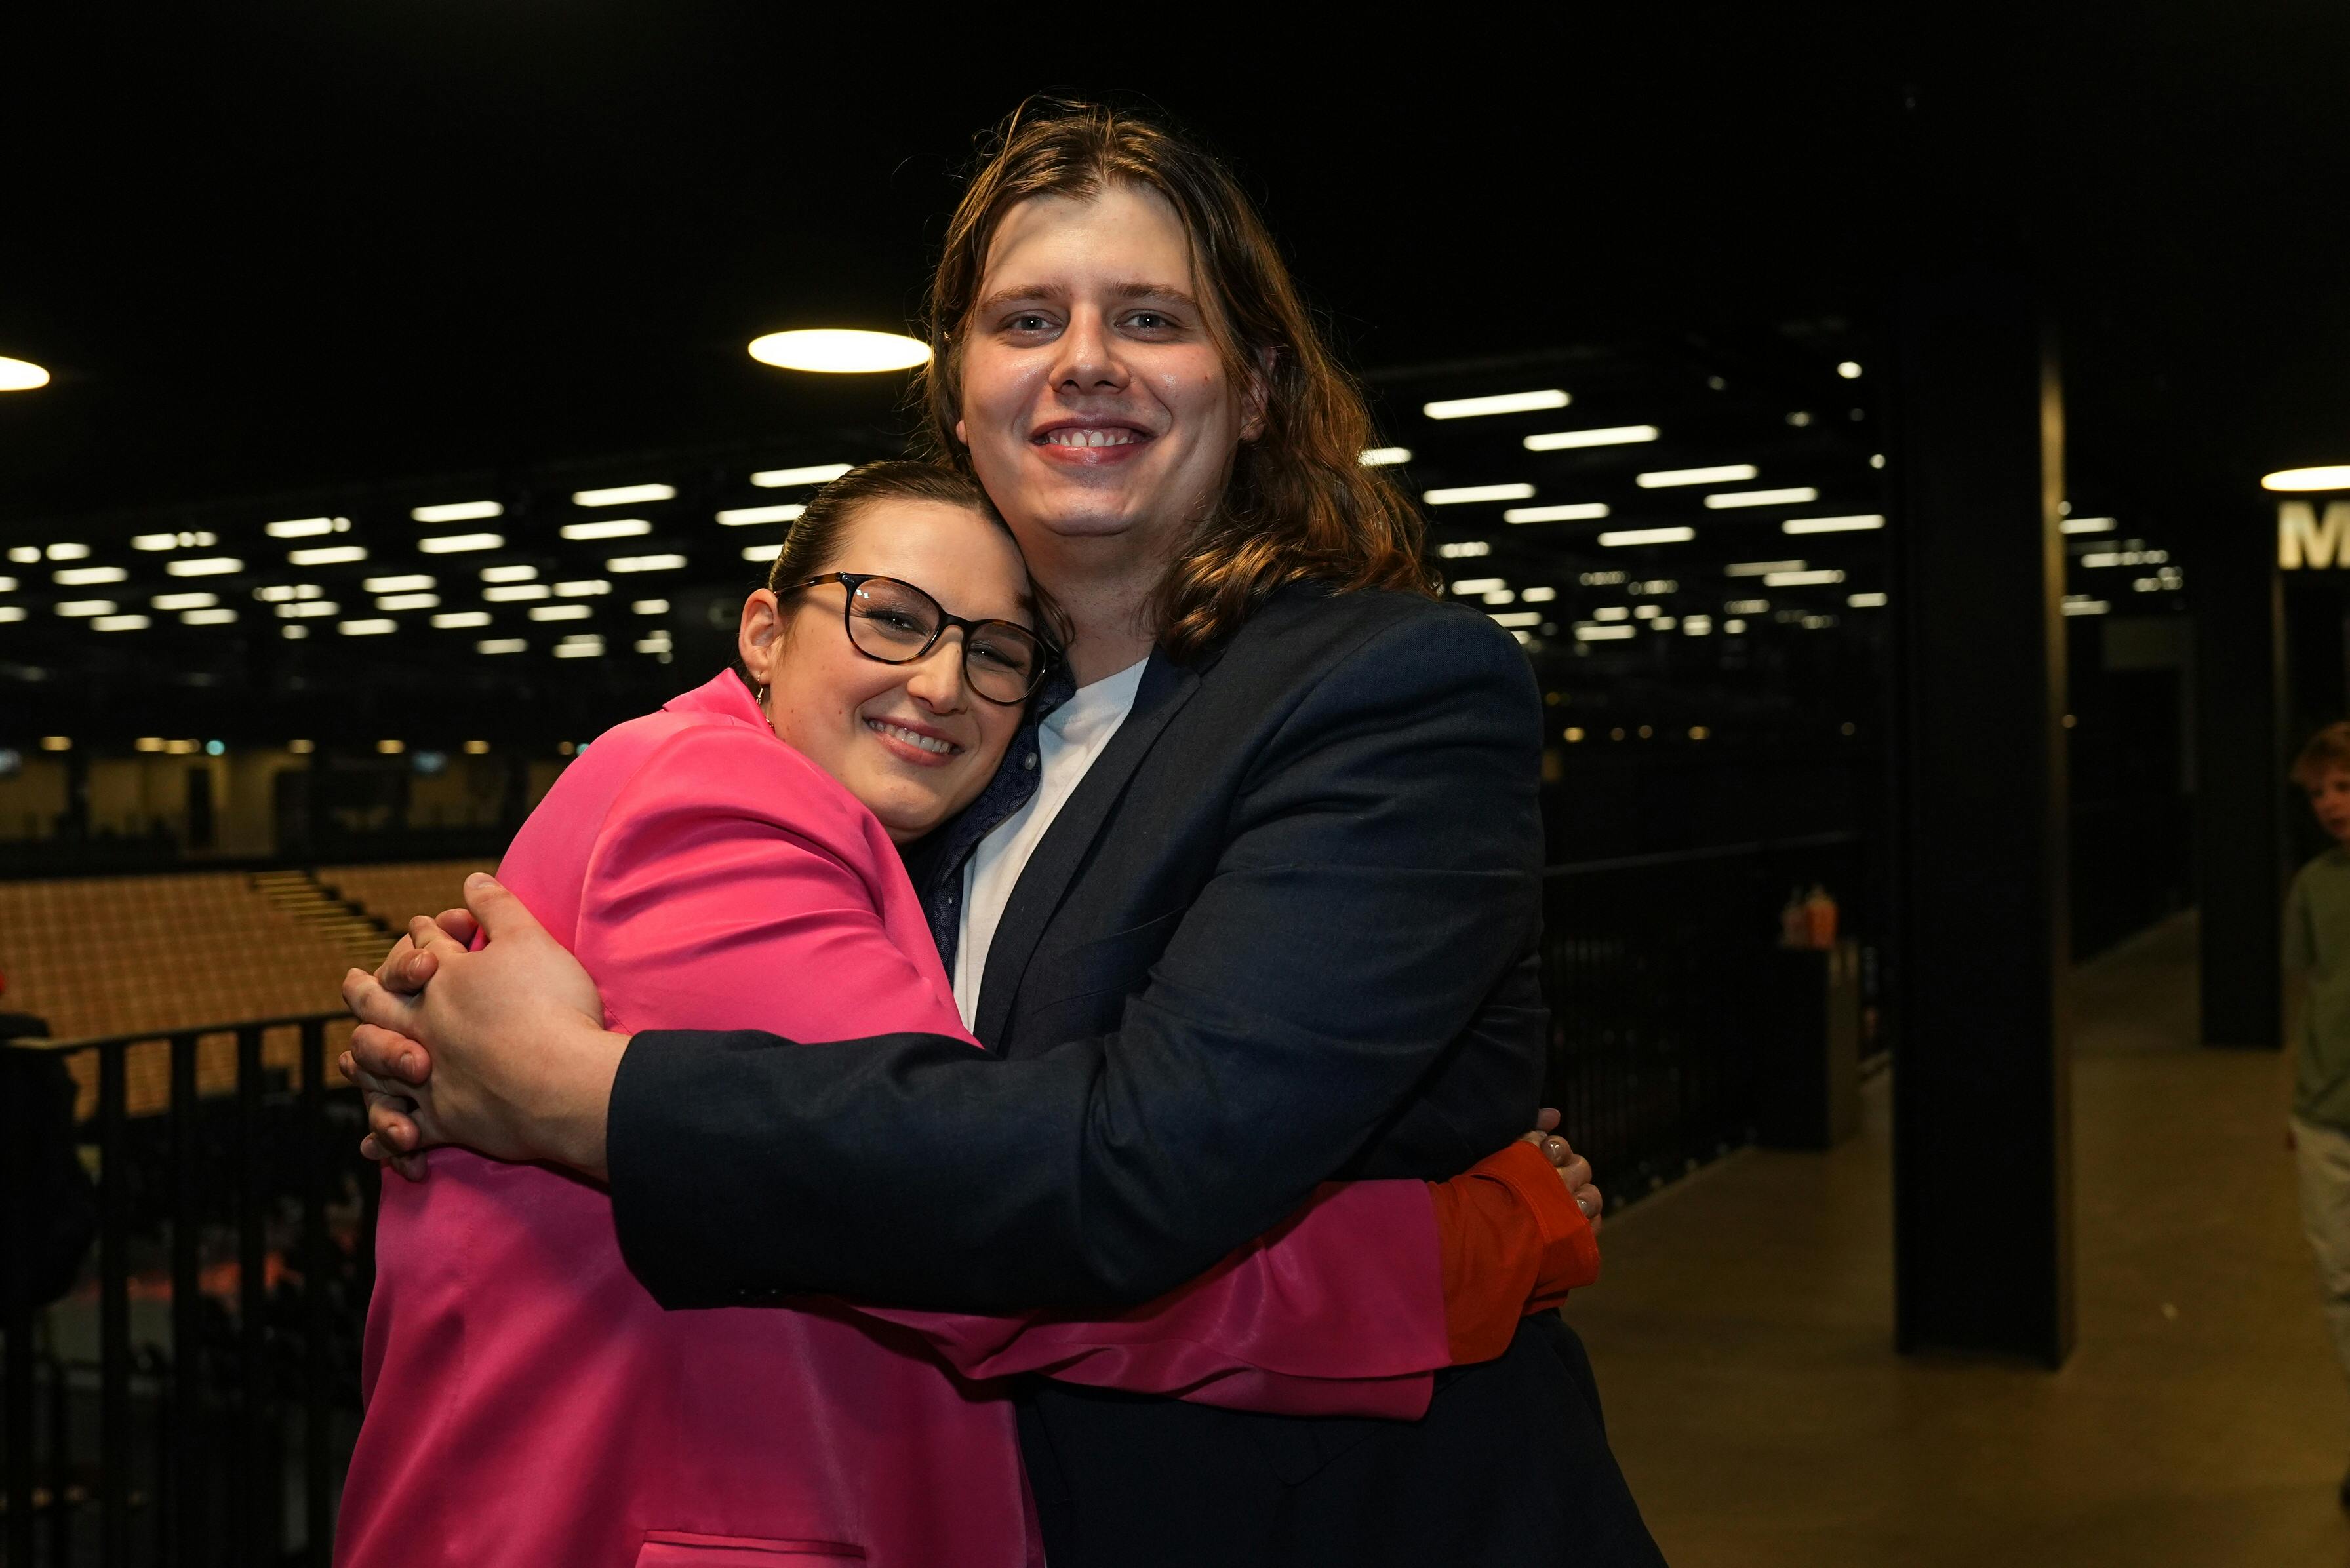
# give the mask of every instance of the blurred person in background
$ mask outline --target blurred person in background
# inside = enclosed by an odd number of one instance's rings
[[[1410,504],[1358,455],[1374,441],[1361,396],[1334,363],[1262,223],[1227,170],[1153,121],[1095,106],[1045,104],[1013,117],[951,222],[931,296],[926,444],[980,480],[1071,623],[1072,696],[1015,742],[996,784],[910,857],[976,1053],[959,1036],[909,1032],[806,1050],[774,1033],[608,1031],[587,976],[494,888],[470,890],[496,940],[469,954],[470,919],[421,922],[379,973],[346,983],[378,1154],[464,1142],[608,1179],[619,1241],[637,1275],[670,1306],[746,1303],[813,1290],[964,1311],[1143,1301],[1201,1272],[1336,1178],[1451,1178],[1526,1125],[1544,1072],[1548,1019],[1539,995],[1541,707],[1523,653],[1487,618],[1434,600]],[[1057,1568],[1212,1563],[1653,1563],[1660,1559],[1608,1449],[1588,1358],[1555,1314],[1533,1315],[1492,1362],[1440,1372],[1426,1416],[1411,1424],[1281,1417],[1031,1379],[1019,1391],[1021,1442],[1049,1557]]]
[[[2289,774],[2307,794],[2316,822],[2336,843],[2303,867],[2290,884],[2284,923],[2284,966],[2303,985],[2297,1037],[2291,1054],[2293,1092],[2286,1141],[2295,1158],[2304,1231],[2315,1260],[2328,1325],[2345,1376],[2350,1376],[2350,722],[2335,722],[2316,732],[2303,748]],[[2350,1472],[2338,1489],[2342,1506],[2350,1510]]]

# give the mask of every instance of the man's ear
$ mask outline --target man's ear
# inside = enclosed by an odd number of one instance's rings
[[[771,684],[782,620],[779,601],[772,591],[762,587],[752,592],[743,602],[738,631],[738,653],[754,680],[763,685]]]
[[[1272,379],[1281,350],[1277,346],[1268,346],[1257,351],[1253,368],[1243,389],[1243,421],[1240,434],[1242,441],[1253,441],[1261,437],[1266,426]]]

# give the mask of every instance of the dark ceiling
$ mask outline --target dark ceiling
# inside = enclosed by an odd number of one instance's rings
[[[2027,17],[1954,9],[1950,26],[1887,31],[1884,6],[1804,14],[1782,7],[1552,7],[1432,31],[1367,9],[1316,13],[1311,31],[1127,14],[1105,20],[1006,9],[961,31],[931,30],[904,11],[818,27],[802,6],[474,2],[113,13],[19,54],[0,246],[0,349],[50,367],[51,389],[0,398],[0,536],[33,538],[42,520],[303,488],[753,441],[892,420],[899,380],[800,377],[754,365],[743,343],[778,327],[904,324],[974,133],[1035,88],[1142,95],[1192,124],[1239,165],[1352,359],[1371,370],[1590,344],[1771,332],[1831,318],[1876,323],[1902,269],[1988,234],[2040,266],[2068,337],[2076,467],[2121,478],[2152,453],[2227,483],[2272,466],[2350,457],[2350,314],[2341,268],[2350,251],[2350,43],[2338,4],[2044,5]]]

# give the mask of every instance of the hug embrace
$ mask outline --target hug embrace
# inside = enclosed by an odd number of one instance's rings
[[[1598,1193],[1538,1102],[1549,1023],[1538,989],[1541,708],[1523,654],[1488,618],[1433,597],[1410,504],[1361,454],[1370,425],[1239,185],[1182,136],[1123,110],[1046,102],[1006,122],[950,222],[930,301],[922,460],[867,464],[818,492],[741,614],[740,664],[585,749],[468,898],[345,986],[361,1023],[345,1067],[369,1093],[369,1152],[390,1162],[363,1367],[368,1406],[338,1531],[338,1563],[1076,1568],[1273,1564],[1653,1564],[1661,1561],[1607,1448],[1588,1360],[1554,1308],[1597,1275]]]

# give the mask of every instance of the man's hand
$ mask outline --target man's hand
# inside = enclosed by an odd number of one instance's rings
[[[1595,1237],[1601,1228],[1604,1199],[1600,1190],[1592,1182],[1593,1171],[1587,1161],[1575,1152],[1565,1138],[1555,1135],[1562,1118],[1559,1110],[1544,1106],[1538,1113],[1536,1129],[1522,1136],[1519,1141],[1536,1145],[1550,1160],[1590,1224]]]
[[[353,969],[344,981],[345,1002],[360,1021],[343,1069],[368,1095],[370,1132],[362,1151],[398,1163],[406,1176],[421,1174],[413,1156],[436,1144],[460,1144],[502,1160],[557,1162],[600,1179],[605,1173],[605,1124],[611,1085],[627,1037],[604,1031],[599,999],[588,974],[515,898],[490,877],[477,874],[466,885],[469,913],[451,911],[433,922],[419,919],[376,977]],[[474,921],[489,940],[479,951],[467,951],[460,937]]]

